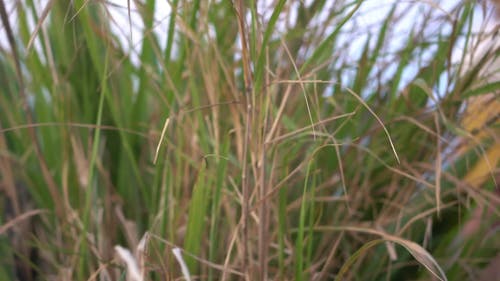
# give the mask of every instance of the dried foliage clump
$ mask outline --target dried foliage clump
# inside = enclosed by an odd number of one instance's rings
[[[0,86],[0,269],[0,280],[305,280],[494,280],[499,268],[500,144],[500,62],[495,1],[458,1],[452,5],[447,1],[267,1],[154,1],[0,1]]]

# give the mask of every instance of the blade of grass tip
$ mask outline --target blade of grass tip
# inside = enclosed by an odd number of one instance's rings
[[[156,38],[150,31],[154,29],[154,10],[155,0],[147,0],[145,2],[140,10],[140,14],[144,27],[144,36],[142,42],[142,47],[139,59],[140,59],[140,67],[138,73],[138,84],[137,95],[135,95],[135,101],[133,105],[131,114],[128,115],[134,120],[143,120],[147,112],[148,108],[147,102],[148,96],[146,93],[148,92],[147,86],[151,84],[150,80],[152,79],[151,74],[148,70],[148,66],[152,66],[157,65],[157,61],[155,51],[156,49],[159,58],[161,55]],[[133,144],[135,141],[129,141]]]
[[[265,62],[266,54],[265,49],[271,36],[275,31],[275,26],[280,14],[283,9],[286,0],[280,0],[274,9],[265,31],[261,46],[262,46],[257,62],[255,70],[255,82],[254,84],[255,90],[259,91],[264,77],[262,74],[265,68]]]
[[[421,246],[414,242],[397,237],[391,235],[389,236],[386,235],[385,239],[396,243],[402,246],[408,250],[413,257],[429,271],[433,275],[440,280],[445,281],[447,280],[446,275],[433,257]]]
[[[166,40],[166,45],[164,53],[164,61],[166,66],[168,66],[170,62],[171,58],[172,48],[174,40],[175,22],[177,15],[177,11],[178,1],[180,0],[174,0],[170,2],[169,2],[171,10]]]
[[[342,87],[345,89],[361,103],[376,119],[381,125],[384,131],[387,136],[393,152],[398,163],[400,163],[400,160],[395,148],[395,147],[391,138],[389,132],[381,120],[375,113],[366,103],[362,98],[357,95],[354,91],[347,87]],[[305,80],[307,81],[302,81],[300,82],[309,83],[319,83],[334,84],[338,84],[336,83],[331,81],[313,80]],[[297,83],[297,81],[293,80],[281,80],[283,81],[279,81],[279,83]],[[353,113],[355,112],[351,113],[349,114],[355,114]]]
[[[181,271],[186,281],[191,281],[190,273],[189,272],[188,268],[182,256],[180,248],[173,248],[172,251],[181,268]]]
[[[353,96],[370,112],[376,119],[382,127],[385,133],[388,138],[392,151],[398,163],[400,163],[400,160],[395,148],[395,147],[391,138],[389,132],[386,127],[383,123],[381,119],[375,113],[366,103],[362,98],[358,96],[355,92],[348,88],[344,88]]]
[[[257,55],[258,49],[257,51],[258,41],[257,36],[259,28],[258,27],[259,24],[258,21],[257,9],[255,1],[251,1],[249,5],[251,18],[250,30],[249,35],[249,41],[250,57],[253,62],[257,59]],[[260,44],[263,48],[261,48],[260,52],[264,54],[266,45]]]
[[[366,84],[369,80],[369,76],[373,69],[378,58],[379,58],[380,52],[386,41],[387,30],[389,26],[392,22],[393,16],[399,3],[395,2],[385,19],[379,33],[378,32],[375,48],[372,50],[370,50],[371,37],[369,34],[366,42],[365,47],[358,64],[359,65],[357,74],[354,80],[353,86],[353,90],[359,93],[366,88]]]
[[[190,50],[190,39],[196,42],[197,39],[196,36],[190,38],[188,31],[197,32],[196,25],[198,17],[198,13],[200,9],[200,0],[196,0],[192,2],[190,6],[192,8],[189,12],[191,13],[191,17],[189,20],[189,28],[183,27],[182,28],[183,22],[181,18],[176,18],[170,23],[174,25],[177,23],[179,29],[184,29],[184,32],[179,32],[179,44],[183,47],[179,49],[180,54],[177,57],[178,64],[181,68],[173,72],[173,81],[182,81],[182,74],[184,70],[186,62],[187,50]],[[172,4],[172,8],[177,8],[177,1]],[[178,13],[172,13],[171,17],[174,16]],[[173,38],[168,38],[169,41],[175,39]]]
[[[414,50],[417,46],[413,43],[414,41],[414,30],[412,29],[409,34],[407,39],[406,44],[401,50],[399,61],[395,72],[392,79],[392,84],[389,97],[389,102],[388,107],[392,109],[396,100],[397,100],[400,84],[402,80],[403,75],[408,66],[411,62],[412,55]]]
[[[153,164],[157,165],[156,164],[158,157],[160,151],[161,145],[163,142],[164,137],[170,121],[170,119],[168,116],[164,124],[161,134],[159,142],[158,142],[154,158],[153,163]]]
[[[303,73],[308,66],[312,64],[321,59],[321,58],[325,53],[329,47],[333,44],[337,36],[341,29],[352,17],[355,13],[360,7],[364,0],[358,0],[354,8],[343,18],[339,24],[337,24],[335,30],[316,48],[314,52],[309,59],[306,60],[300,69],[300,72]]]

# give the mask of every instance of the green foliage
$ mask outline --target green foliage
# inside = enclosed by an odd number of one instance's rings
[[[14,9],[0,0],[2,11],[11,12],[9,24],[3,17],[1,33],[12,30],[16,37],[0,44],[0,206],[3,210],[0,217],[0,280],[14,280],[17,268],[31,268],[37,281],[52,278],[63,280],[125,280],[128,276],[122,259],[114,251],[115,244],[131,250],[147,280],[175,280],[183,274],[171,249],[179,247],[193,280],[415,280],[478,280],[497,254],[500,244],[494,225],[498,222],[498,167],[499,153],[498,108],[486,104],[498,103],[499,79],[481,79],[486,75],[482,65],[497,58],[498,50],[479,57],[478,65],[468,65],[469,56],[458,53],[476,39],[472,26],[475,3],[469,1],[444,11],[429,4],[395,2],[372,28],[359,27],[368,1],[279,1],[268,7],[261,1],[168,1],[170,16],[161,20],[154,17],[160,1],[128,1],[121,6],[101,1],[49,1],[44,8],[34,1],[20,1]],[[141,21],[142,31],[131,34],[132,26],[118,26],[127,38],[117,35],[113,8]],[[406,18],[416,18],[407,35],[398,33]]]

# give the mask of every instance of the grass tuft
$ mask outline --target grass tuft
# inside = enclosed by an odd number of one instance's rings
[[[498,191],[500,161],[498,23],[496,1],[432,1],[295,1],[157,1],[15,1],[0,0],[0,92],[0,280],[285,280],[494,280],[500,246],[496,233],[500,202]]]

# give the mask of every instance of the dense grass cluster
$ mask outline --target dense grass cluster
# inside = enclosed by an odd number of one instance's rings
[[[161,20],[154,17],[155,0],[123,1],[123,7],[104,1],[15,1],[0,0],[3,36],[0,53],[0,225],[0,280],[11,280],[131,280],[137,281],[114,246],[130,249],[145,280],[174,280],[187,277],[179,265],[185,261],[192,280],[475,280],[492,280],[499,265],[499,143],[500,85],[496,46],[476,53],[481,38],[495,36],[474,27],[492,19],[493,10],[485,2],[459,1],[452,7],[442,8],[440,1],[388,1],[374,24],[360,28],[363,15],[374,1],[284,1],[200,1],[170,0],[171,16]],[[111,6],[143,21],[139,45],[130,46],[112,31],[114,20]],[[160,24],[167,27],[162,36],[152,30]],[[181,248],[182,259],[177,259],[171,250]],[[133,27],[120,26],[126,34]]]

